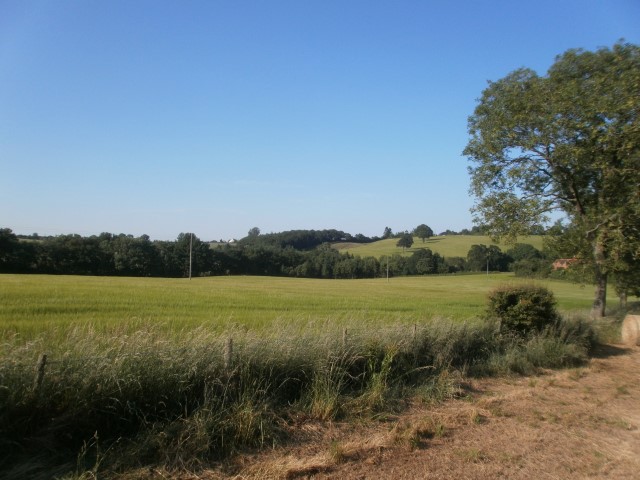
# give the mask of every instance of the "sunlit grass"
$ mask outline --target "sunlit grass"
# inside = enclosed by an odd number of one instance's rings
[[[428,239],[424,242],[415,236],[413,246],[403,252],[402,248],[396,246],[398,239],[388,239],[366,244],[349,244],[349,248],[343,249],[340,244],[336,244],[336,247],[345,252],[364,257],[371,256],[378,258],[384,255],[389,255],[398,254],[406,256],[410,256],[416,249],[423,248],[428,248],[437,253],[445,257],[461,257],[466,258],[468,252],[472,245],[497,245],[503,252],[508,250],[511,246],[504,243],[494,243],[489,236],[463,235],[449,235],[445,236],[435,236]],[[529,236],[518,239],[518,243],[525,243],[533,245],[537,249],[542,250],[543,236]]]
[[[90,325],[99,329],[134,329],[146,324],[175,331],[203,325],[216,332],[239,326],[259,330],[273,325],[294,324],[301,326],[330,324],[334,327],[374,328],[381,323],[416,323],[438,318],[467,320],[479,317],[483,312],[488,292],[501,283],[522,281],[509,274],[434,276],[357,280],[325,280],[266,277],[219,277],[180,279],[21,275],[0,275],[0,326],[4,334],[17,332],[27,337],[72,326]],[[561,310],[587,310],[590,306],[593,294],[592,288],[558,281],[543,281],[543,285],[554,291]]]

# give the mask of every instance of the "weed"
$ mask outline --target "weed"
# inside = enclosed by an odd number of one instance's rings
[[[342,407],[342,403],[341,398],[345,392],[350,380],[350,368],[358,359],[357,355],[342,354],[338,355],[330,355],[325,362],[317,364],[313,372],[313,376],[309,388],[304,396],[303,403],[311,416],[320,420],[329,420],[334,418],[339,414]]]
[[[440,419],[435,418],[428,416],[423,423],[429,431],[433,433],[433,438],[441,438],[445,436],[447,432],[447,428],[444,422]]]
[[[346,451],[343,445],[339,442],[334,440],[331,443],[329,447],[329,457],[331,461],[335,464],[340,464],[346,461],[347,457]]]
[[[426,441],[435,438],[441,438],[445,435],[446,429],[444,425],[440,422],[436,422],[432,418],[428,417],[423,421],[413,424],[399,424],[394,427],[394,443],[407,446],[411,451],[423,447]]]
[[[417,396],[426,404],[439,403],[452,398],[458,397],[461,392],[460,384],[461,380],[460,372],[448,370],[443,370],[438,374],[429,378],[421,385],[416,390]]]
[[[369,412],[374,413],[382,410],[389,399],[393,378],[391,377],[393,360],[397,352],[397,346],[390,346],[382,355],[382,360],[377,359],[375,353],[369,357],[367,368],[365,375],[369,379],[363,392],[356,401],[354,406],[360,412]]]

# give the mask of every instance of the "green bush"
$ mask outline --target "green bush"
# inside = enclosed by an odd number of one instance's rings
[[[500,321],[500,332],[521,335],[526,335],[535,331],[539,332],[548,327],[556,325],[560,318],[556,308],[556,302],[552,292],[543,287],[529,284],[500,286],[491,292],[488,297],[487,317]]]

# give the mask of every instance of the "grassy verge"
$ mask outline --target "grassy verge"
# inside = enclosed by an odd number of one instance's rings
[[[436,321],[413,326],[401,325],[380,326],[375,330],[330,328],[288,331],[286,327],[253,331],[240,328],[219,334],[202,328],[171,333],[151,328],[110,336],[88,327],[70,328],[54,346],[44,336],[25,343],[16,336],[4,338],[0,377],[0,473],[5,478],[50,478],[55,475],[76,478],[99,472],[104,475],[145,465],[162,465],[168,469],[194,471],[212,461],[224,459],[240,450],[287,443],[287,427],[301,419],[371,418],[399,407],[410,397],[434,402],[457,392],[456,380],[461,372],[476,375],[511,372],[530,372],[537,368],[575,365],[585,360],[593,338],[591,327],[576,319],[550,331],[523,340],[499,336],[493,323]],[[47,360],[39,375],[35,367],[47,344]]]

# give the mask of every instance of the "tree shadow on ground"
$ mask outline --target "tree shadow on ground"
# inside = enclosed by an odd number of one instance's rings
[[[632,349],[624,346],[613,345],[609,344],[598,344],[593,350],[591,355],[593,358],[604,359],[611,357],[614,357],[631,354]]]

